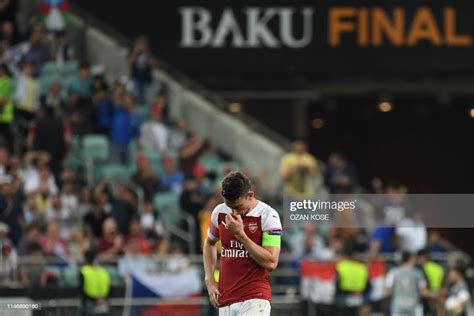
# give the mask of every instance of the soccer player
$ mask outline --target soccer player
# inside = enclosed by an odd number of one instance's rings
[[[222,196],[225,201],[214,209],[211,216],[211,222],[203,249],[203,256],[205,272],[205,280],[211,303],[214,307],[219,308],[219,316],[237,316],[270,315],[271,288],[269,282],[269,273],[277,267],[280,251],[282,228],[279,216],[275,210],[265,203],[256,199],[249,179],[240,172],[235,171],[228,174],[222,181]],[[215,244],[220,239],[221,241],[220,275],[218,285],[214,279],[214,272],[217,255]]]
[[[387,295],[391,295],[390,316],[419,316],[423,315],[423,307],[421,303],[421,297],[429,297],[429,292],[426,288],[426,281],[421,272],[416,267],[416,257],[412,254],[408,252],[403,252],[401,265],[390,270],[386,278]]]

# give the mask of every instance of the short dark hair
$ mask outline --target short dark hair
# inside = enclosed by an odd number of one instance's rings
[[[222,189],[221,194],[226,200],[230,201],[234,201],[241,197],[245,197],[251,188],[251,182],[248,177],[247,177],[242,173],[238,171],[232,171],[226,175],[222,182]]]
[[[85,251],[84,256],[85,262],[91,264],[94,262],[96,256],[96,252],[92,249],[89,249]]]
[[[407,251],[403,251],[401,257],[401,261],[402,263],[406,263],[414,257],[412,253]]]
[[[418,257],[424,257],[428,258],[430,254],[430,253],[429,249],[425,248],[424,248],[418,251]]]

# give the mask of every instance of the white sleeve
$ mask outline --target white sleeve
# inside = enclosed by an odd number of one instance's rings
[[[387,275],[385,279],[385,287],[391,289],[393,286],[394,278],[394,274],[392,270],[390,270]]]
[[[263,214],[262,219],[262,230],[263,232],[276,231],[280,231],[281,233],[282,227],[282,226],[278,212],[272,208],[268,208]]]
[[[219,227],[218,220],[219,210],[219,206],[217,206],[213,211],[211,215],[211,221],[210,226],[208,229],[208,238],[214,241],[216,241],[220,239],[219,234]]]

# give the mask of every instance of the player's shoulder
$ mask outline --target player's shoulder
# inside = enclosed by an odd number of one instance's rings
[[[279,218],[278,212],[276,210],[266,203],[260,200],[256,208],[255,209],[255,215],[260,216],[263,218],[275,216],[278,218]]]
[[[212,214],[216,216],[220,213],[226,213],[224,214],[231,213],[232,210],[224,203],[220,203],[222,204],[217,205],[212,212]]]

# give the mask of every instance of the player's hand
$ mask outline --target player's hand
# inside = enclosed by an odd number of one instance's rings
[[[244,227],[242,219],[240,215],[238,214],[234,214],[230,213],[226,215],[225,222],[230,233],[232,233],[235,237],[244,233]]]
[[[211,304],[213,307],[218,308],[219,306],[218,300],[221,295],[218,289],[217,283],[213,280],[212,279],[210,280],[206,280],[206,285],[208,292]]]

